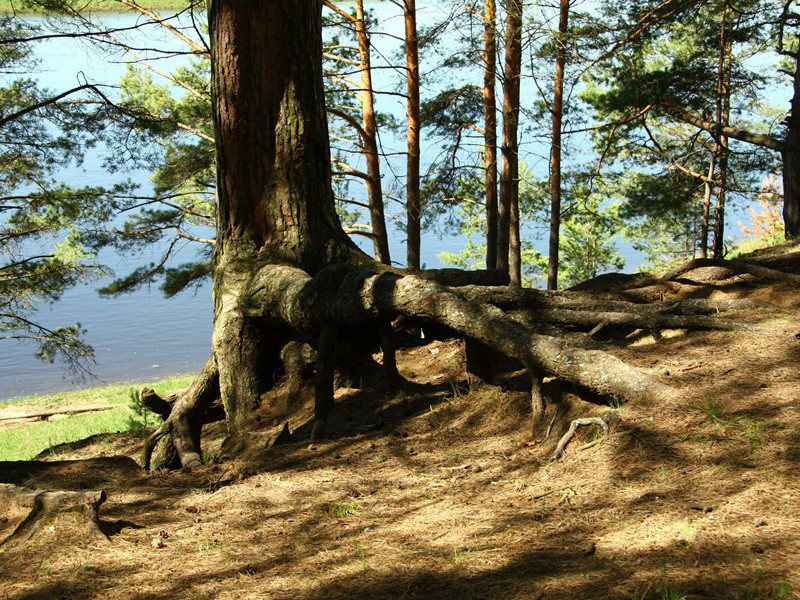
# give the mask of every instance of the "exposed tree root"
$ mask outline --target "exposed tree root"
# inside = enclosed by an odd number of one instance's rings
[[[19,547],[30,539],[45,521],[58,514],[68,512],[79,512],[85,519],[86,525],[90,531],[105,537],[99,525],[99,507],[107,499],[104,491],[43,491],[30,490],[13,485],[0,484],[0,497],[7,503],[15,503],[24,507],[30,507],[30,512],[10,536],[0,543],[0,548],[7,549],[14,549]]]
[[[762,266],[743,261],[735,260],[699,258],[687,262],[661,276],[660,281],[670,281],[675,279],[686,273],[696,269],[708,267],[719,267],[727,269],[735,273],[742,274],[749,274],[762,279],[800,283],[800,275],[793,274]]]
[[[215,399],[219,399],[219,376],[216,362],[213,355],[192,383],[173,404],[167,418],[162,424],[150,437],[146,443],[143,453],[143,465],[146,470],[170,465],[173,448],[183,468],[190,470],[203,464],[200,442],[200,437],[204,416],[208,411]]]
[[[567,343],[562,338],[536,333],[501,309],[522,309],[529,324],[550,323],[591,328],[593,332],[612,324],[644,329],[680,328],[736,330],[757,327],[717,316],[723,312],[753,308],[753,302],[734,300],[691,300],[647,305],[623,300],[611,294],[596,295],[579,292],[554,292],[474,284],[495,278],[494,271],[464,278],[454,272],[405,275],[383,269],[372,270],[345,264],[330,266],[313,277],[300,269],[285,265],[263,264],[228,280],[232,287],[226,290],[227,305],[217,316],[226,322],[216,329],[221,332],[215,343],[215,353],[224,346],[219,342],[258,321],[261,332],[291,329],[308,336],[320,336],[313,358],[316,363],[315,403],[316,417],[312,437],[324,435],[325,423],[333,406],[333,376],[338,358],[336,338],[371,328],[380,339],[387,378],[397,377],[391,322],[398,318],[443,326],[467,338],[469,371],[488,378],[491,371],[478,372],[485,364],[476,354],[499,353],[520,361],[532,376],[531,407],[535,430],[546,411],[540,387],[541,376],[562,378],[602,396],[616,397],[624,401],[641,399],[660,400],[672,398],[678,392],[619,359],[588,344]],[[163,425],[151,437],[145,450],[145,466],[154,466],[150,458],[159,444],[174,448],[182,466],[190,469],[201,464],[200,437],[201,415],[219,394],[219,372],[212,358],[198,379],[172,404]],[[261,378],[252,357],[266,350],[248,346],[237,351],[237,356],[250,357],[242,383],[233,381],[239,368],[226,363],[231,356],[217,357],[227,365],[226,386],[234,385],[237,394],[258,394]],[[242,403],[240,398],[225,407],[256,405],[257,396]],[[291,381],[293,368],[285,347],[282,356]],[[761,276],[774,276],[774,270],[756,267]],[[465,285],[453,288],[441,285],[441,279]],[[296,365],[301,372],[311,360],[307,356]],[[239,427],[229,414],[231,432]],[[166,405],[153,407],[166,413]]]
[[[604,437],[609,435],[609,423],[616,415],[609,411],[600,417],[591,417],[575,419],[571,423],[569,428],[559,441],[551,459],[554,461],[560,459],[564,454],[567,446],[574,436],[579,426],[597,425],[603,428]]]

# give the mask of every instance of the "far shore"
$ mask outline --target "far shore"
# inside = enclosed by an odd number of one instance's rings
[[[126,12],[132,10],[117,0],[88,0],[80,5],[81,7],[80,12]],[[153,10],[179,10],[188,8],[190,4],[189,0],[138,0],[138,4],[146,9]],[[42,12],[40,11],[31,11],[30,8],[23,6],[19,0],[0,0],[0,13],[5,14],[34,14]]]

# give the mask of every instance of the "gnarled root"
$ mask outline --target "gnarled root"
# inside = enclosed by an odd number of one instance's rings
[[[58,514],[73,511],[80,513],[85,519],[87,527],[94,533],[106,537],[100,528],[98,515],[100,506],[106,499],[105,491],[44,491],[30,490],[13,485],[0,484],[0,497],[7,503],[14,503],[30,509],[29,514],[17,527],[11,535],[0,543],[0,548],[7,549],[17,548],[30,539],[36,532],[44,521]]]
[[[191,384],[172,405],[167,417],[160,427],[154,432],[146,442],[143,454],[143,465],[146,470],[170,466],[176,459],[184,469],[190,470],[203,464],[200,443],[200,435],[205,416],[209,413],[214,401],[219,398],[219,373],[213,355]]]

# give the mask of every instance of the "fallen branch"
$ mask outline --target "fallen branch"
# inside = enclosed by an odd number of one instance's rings
[[[18,415],[0,416],[0,421],[38,419],[42,420],[52,416],[66,414],[76,414],[105,411],[114,409],[128,407],[124,404],[117,404],[115,405],[108,405],[85,407],[76,407],[43,411]]]

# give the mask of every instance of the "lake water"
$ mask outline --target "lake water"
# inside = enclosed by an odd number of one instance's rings
[[[126,381],[149,382],[172,374],[197,371],[209,356],[212,325],[212,303],[209,283],[167,301],[155,287],[112,299],[100,297],[94,290],[102,281],[70,289],[58,303],[40,308],[35,318],[48,327],[80,322],[88,331],[86,339],[97,351],[97,363],[92,370],[95,377],[79,382],[71,380],[59,366],[42,363],[33,357],[34,345],[22,343],[0,342],[0,400],[22,395],[53,392],[106,382]],[[45,86],[57,91],[74,87],[84,76],[97,83],[115,84],[124,73],[126,57],[121,54],[110,56],[73,40],[52,40],[36,45],[36,54],[41,60],[41,70],[34,75]],[[377,54],[389,57],[398,50],[397,38],[402,36],[403,22],[397,6],[389,2],[372,2],[382,26],[391,36],[372,38]],[[436,232],[423,235],[422,260],[430,269],[441,266],[437,253],[444,251],[457,252],[464,246],[464,240],[458,237],[440,237]],[[110,183],[121,177],[106,172],[102,167],[102,154],[93,154],[81,168],[65,174],[65,181],[101,185]],[[104,250],[99,258],[121,275],[142,264],[157,260],[157,251],[125,257]],[[141,45],[180,48],[175,41],[155,27],[136,34]],[[546,149],[538,142],[524,146],[529,166],[537,171],[546,170]],[[377,70],[375,86],[390,91],[403,84],[395,71]],[[379,109],[402,118],[406,111],[401,99],[391,96],[379,96]],[[390,221],[392,254],[395,261],[403,262],[405,258],[404,236]],[[104,24],[116,27],[130,27],[140,20],[132,14],[107,14],[100,17]],[[404,135],[393,138],[383,133],[384,150],[401,153],[404,149]],[[639,266],[642,257],[624,245],[628,271]],[[168,70],[186,62],[185,56],[159,60],[159,69]],[[438,142],[426,139],[423,160],[430,159],[438,150]],[[420,14],[420,23],[431,23],[442,11],[427,6],[428,13]],[[390,168],[402,176],[405,158],[398,155],[390,161]],[[149,173],[136,172],[123,174],[148,187]],[[401,206],[395,204],[388,207],[389,213],[402,214]],[[371,249],[364,238],[355,239],[366,251]],[[545,251],[544,239],[536,247]],[[353,183],[350,188],[357,193],[358,183]]]

